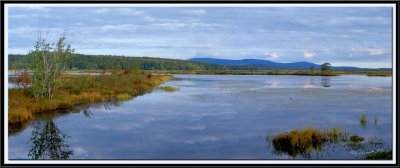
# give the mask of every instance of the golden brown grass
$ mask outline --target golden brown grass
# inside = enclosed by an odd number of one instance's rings
[[[298,154],[302,154],[311,153],[312,149],[317,149],[315,150],[320,151],[326,142],[337,142],[348,135],[345,130],[338,128],[325,129],[321,131],[310,127],[309,128],[299,129],[295,129],[289,132],[284,132],[278,134],[272,138],[272,142],[274,149],[278,152],[286,152],[291,156],[295,156]]]
[[[168,92],[174,92],[178,90],[179,90],[179,88],[171,86],[162,86],[164,87],[160,87],[160,89]]]
[[[166,81],[172,78],[172,76],[164,75],[154,75],[150,80],[144,75],[139,75],[127,74],[125,75],[103,75],[93,76],[71,75],[64,75],[61,80],[62,84],[61,88],[56,92],[53,99],[41,99],[37,100],[33,98],[28,89],[9,89],[9,107],[8,116],[9,124],[15,124],[27,121],[32,119],[34,113],[38,113],[52,111],[60,109],[69,108],[81,104],[104,101],[115,99],[129,99],[135,96],[143,94],[150,91],[157,86]]]

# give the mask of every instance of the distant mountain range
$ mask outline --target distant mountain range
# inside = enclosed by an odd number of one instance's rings
[[[267,60],[257,59],[249,59],[233,60],[227,59],[205,58],[192,58],[187,60],[190,60],[188,61],[203,63],[208,63],[227,66],[231,69],[236,70],[252,69],[259,70],[310,70],[308,69],[313,68],[316,70],[320,69],[320,65],[314,63],[306,62],[280,63]],[[332,69],[337,70],[370,70],[367,68],[362,68],[347,66],[332,66]],[[383,69],[388,69],[386,68],[380,68]]]

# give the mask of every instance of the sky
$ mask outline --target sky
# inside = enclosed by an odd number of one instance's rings
[[[25,54],[32,50],[37,36],[38,29],[48,32],[47,39],[52,42],[65,30],[69,42],[76,53],[106,55],[143,56],[179,59],[206,57],[228,59],[263,59],[278,62],[293,62],[306,61],[316,63],[328,62],[335,66],[352,66],[370,68],[390,68],[392,64],[392,7],[200,7],[71,7],[47,7],[34,6],[30,7],[8,7],[8,54]]]

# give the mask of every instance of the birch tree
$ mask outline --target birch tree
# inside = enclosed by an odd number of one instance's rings
[[[32,68],[33,72],[32,81],[32,87],[31,87],[33,94],[36,99],[41,98],[45,98],[52,99],[55,91],[60,85],[59,79],[66,68],[68,57],[72,54],[73,50],[66,40],[65,33],[62,34],[55,43],[50,44],[42,34],[39,30],[37,42],[36,40],[35,49],[30,54],[32,57]]]

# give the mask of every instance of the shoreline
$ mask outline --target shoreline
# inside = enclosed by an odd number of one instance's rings
[[[129,100],[137,96],[150,92],[155,88],[165,82],[173,78],[171,75],[154,75],[150,78],[143,75],[122,74],[124,75],[98,75],[94,76],[82,75],[64,75],[61,80],[62,80],[63,84],[58,91],[54,93],[54,99],[34,99],[28,89],[8,89],[9,94],[8,119],[8,125],[22,124],[28,122],[34,118],[34,114],[50,112],[53,112],[57,110],[73,108],[80,105],[113,100]]]
[[[157,75],[168,75],[179,74],[186,75],[184,74],[203,75],[287,75],[310,76],[329,76],[352,75],[364,75],[369,76],[392,77],[392,71],[375,70],[357,71],[350,71],[342,70],[327,72],[323,72],[315,70],[316,71],[304,70],[141,70],[142,72],[151,73]],[[72,74],[76,73],[80,75],[96,75],[101,74],[102,70],[96,69],[83,69],[79,70],[67,70],[65,74]],[[111,74],[111,71],[107,71],[106,74]],[[9,72],[13,72],[10,69]]]

